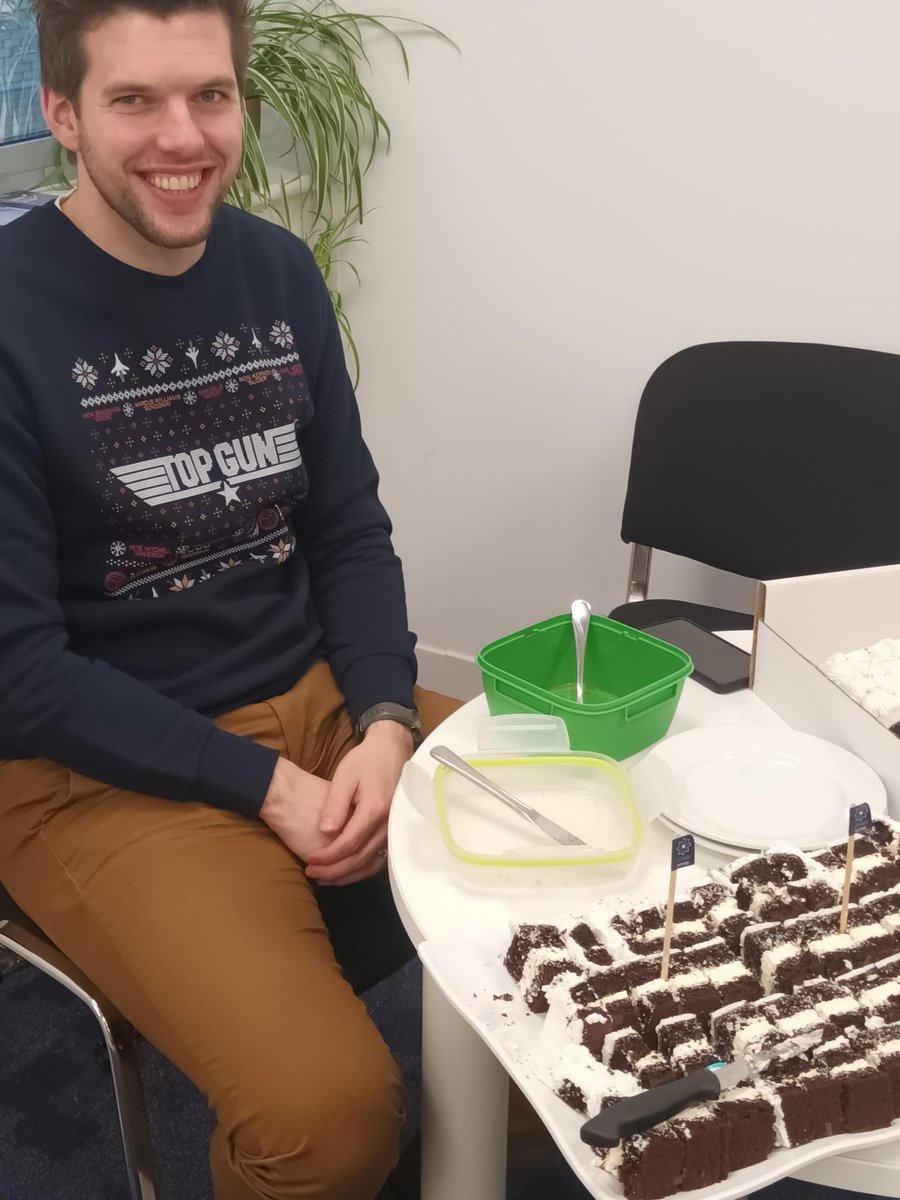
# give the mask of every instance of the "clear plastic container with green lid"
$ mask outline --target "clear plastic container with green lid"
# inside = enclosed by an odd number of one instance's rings
[[[522,887],[598,883],[629,870],[643,843],[644,824],[627,775],[616,762],[600,754],[569,750],[566,727],[559,718],[547,717],[502,717],[484,721],[477,754],[462,753],[464,759],[510,793],[582,839],[585,846],[560,845],[494,797],[443,765],[438,765],[428,788],[429,815],[438,823],[455,872],[468,881],[481,886]]]

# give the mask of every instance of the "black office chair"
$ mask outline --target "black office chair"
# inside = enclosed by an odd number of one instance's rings
[[[156,1200],[154,1160],[132,1026],[96,985],[65,955],[21,909],[0,883],[0,945],[66,987],[89,1007],[99,1023],[110,1064],[130,1200]],[[404,930],[393,902],[386,871],[378,876],[344,888],[320,888],[317,892],[323,916],[344,974],[358,995],[390,975],[416,954]]]
[[[680,615],[711,630],[752,628],[752,615],[676,600],[647,598],[653,547],[756,580],[900,563],[900,355],[862,349],[807,343],[737,341],[694,345],[663,361],[646,384],[637,413],[621,534],[632,545],[627,600],[609,615],[639,628]]]

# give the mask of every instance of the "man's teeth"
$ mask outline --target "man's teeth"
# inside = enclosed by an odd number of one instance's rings
[[[191,175],[170,175],[166,176],[158,175],[149,176],[148,179],[151,185],[161,190],[182,191],[190,190],[199,186],[202,177],[201,173]]]

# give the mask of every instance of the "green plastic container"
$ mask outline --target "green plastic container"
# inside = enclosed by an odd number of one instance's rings
[[[571,749],[597,752],[621,760],[648,747],[665,735],[673,718],[685,679],[693,670],[693,662],[682,649],[603,616],[592,615],[586,649],[584,676],[584,704],[575,700],[575,649],[571,618],[568,613],[541,622],[487,644],[477,658],[491,715],[533,711],[561,717],[567,726]]]

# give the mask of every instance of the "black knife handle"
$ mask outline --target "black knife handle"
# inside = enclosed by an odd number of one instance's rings
[[[582,1141],[595,1148],[614,1146],[622,1139],[645,1130],[682,1111],[696,1101],[718,1098],[720,1091],[720,1083],[715,1071],[704,1068],[674,1081],[620,1100],[583,1124],[580,1135]]]

